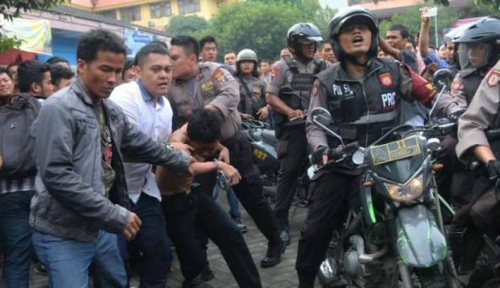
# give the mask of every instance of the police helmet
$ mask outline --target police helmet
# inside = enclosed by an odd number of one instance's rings
[[[453,37],[453,42],[458,44],[457,51],[460,68],[479,68],[493,65],[499,60],[500,48],[500,19],[493,17],[484,17],[477,21],[468,25]],[[476,54],[476,59],[471,59],[470,57],[469,49],[473,49],[475,48],[485,52],[482,59],[479,62]]]
[[[379,33],[378,26],[378,22],[375,16],[367,9],[360,7],[348,7],[350,8],[341,9],[332,19],[329,24],[329,39],[333,48],[336,57],[340,60],[344,58],[345,54],[338,39],[340,32],[346,27],[351,24],[361,24],[366,25],[371,32],[372,36],[371,46],[368,52],[370,58],[377,56],[378,48],[378,37]]]
[[[302,41],[314,42],[316,43],[324,41],[320,31],[314,24],[310,23],[297,23],[290,28],[287,33],[287,44],[291,53],[294,55],[301,57],[305,57],[302,52],[300,45]],[[316,45],[316,49],[319,47]]]
[[[249,49],[244,49],[240,51],[237,56],[237,63],[241,62],[242,61],[252,61],[256,63],[258,62],[258,59],[256,54],[253,50]]]

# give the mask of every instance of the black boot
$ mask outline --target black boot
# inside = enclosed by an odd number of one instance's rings
[[[261,266],[262,268],[266,268],[275,266],[281,262],[281,254],[282,254],[286,251],[286,246],[284,242],[283,242],[280,238],[276,244],[268,244],[268,249],[266,255],[261,261]]]
[[[199,274],[199,275],[192,279],[188,280],[184,280],[182,286],[184,288],[211,288],[213,287],[206,283],[202,276],[202,274]]]
[[[283,229],[282,231],[281,229],[280,235],[279,235],[281,239],[287,246],[290,245],[291,241],[290,235],[289,234],[288,229]]]

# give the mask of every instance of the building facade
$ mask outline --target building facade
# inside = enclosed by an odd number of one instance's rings
[[[165,26],[168,25],[171,16],[178,15],[196,15],[209,20],[219,9],[223,5],[229,4],[237,0],[169,0],[165,1],[153,0],[73,0],[68,5],[91,12],[99,14],[106,17],[157,30],[164,30]]]

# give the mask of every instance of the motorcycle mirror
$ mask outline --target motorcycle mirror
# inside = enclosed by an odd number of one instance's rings
[[[338,139],[343,147],[344,145],[345,147],[342,137],[327,127],[330,125],[330,124],[332,120],[330,112],[327,109],[319,107],[314,109],[311,113],[311,118],[314,124],[315,124],[320,127],[332,136]]]
[[[326,126],[330,125],[332,119],[330,113],[327,109],[319,107],[313,110],[311,115],[312,119],[313,119],[319,122],[323,125]]]
[[[359,150],[352,155],[352,162],[356,165],[361,165],[363,164],[365,160],[365,156],[364,152],[363,152]]]
[[[440,90],[444,87],[448,88],[452,82],[453,80],[453,75],[451,71],[451,70],[444,68],[446,69],[440,69],[438,70],[434,73],[432,82],[433,86]]]

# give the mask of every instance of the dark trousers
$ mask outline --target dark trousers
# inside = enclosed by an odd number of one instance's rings
[[[140,252],[139,265],[140,287],[144,288],[155,287],[165,287],[167,281],[167,277],[171,267],[172,257],[170,250],[171,243],[165,228],[166,224],[161,203],[159,200],[144,193],[142,193],[136,204],[131,203],[132,212],[136,213],[143,223],[135,239],[128,243],[129,248],[134,247]],[[119,243],[121,254],[127,253],[123,251],[124,247]]]
[[[19,191],[0,195],[0,244],[4,257],[2,277],[0,281],[0,287],[12,288],[21,288],[29,286],[29,276],[32,252],[31,239],[32,231],[29,224],[30,204],[34,191]]]
[[[232,186],[233,190],[240,201],[242,205],[254,221],[257,226],[271,244],[276,243],[279,239],[278,227],[271,208],[264,197],[263,190],[263,185],[259,175],[259,171],[253,161],[253,153],[250,144],[245,136],[238,132],[234,137],[222,143],[230,151],[230,164],[240,171],[242,178],[238,185]],[[200,184],[200,189],[207,195],[212,195],[213,188],[215,184],[216,177],[215,173],[202,174],[197,176],[194,181]]]
[[[297,128],[284,128],[278,145],[277,152],[280,163],[280,169],[277,181],[276,198],[274,213],[280,229],[288,229],[288,220],[289,210],[294,197],[297,184],[297,180],[301,171],[304,160],[306,156],[307,142],[305,131],[301,125]]]
[[[346,214],[351,206],[360,189],[360,177],[331,172],[325,173],[312,181],[310,185],[307,217],[299,241],[296,264],[296,269],[300,278],[305,278],[314,279],[322,262],[325,258],[329,242],[331,239],[334,229],[340,229]]]
[[[260,276],[244,239],[237,226],[216,202],[206,194],[194,188],[191,193],[168,196],[164,196],[164,206],[168,220],[167,230],[176,248],[182,272],[185,278],[190,280],[199,275],[207,264],[207,258],[205,246],[207,236],[218,246],[234,277],[240,287],[261,287]]]
[[[436,174],[436,180],[438,187],[439,194],[445,198],[448,202],[451,198],[452,192],[452,179],[458,160],[456,156],[455,148],[458,142],[458,141],[455,137],[451,135],[447,135],[441,139],[441,148],[436,154],[436,161],[444,165],[442,170]]]

